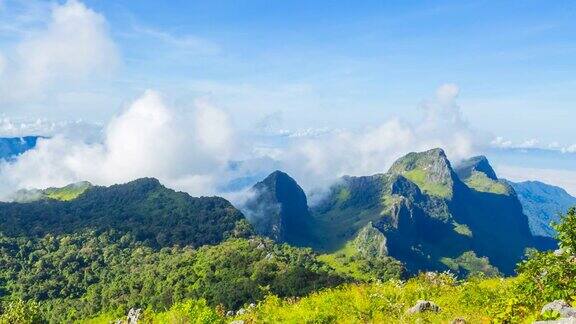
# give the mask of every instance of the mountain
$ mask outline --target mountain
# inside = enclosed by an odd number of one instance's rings
[[[280,171],[275,171],[263,180],[252,187],[253,196],[247,201],[243,209],[247,217],[250,221],[258,234],[265,235],[279,242],[288,242],[294,245],[298,245],[306,241],[307,228],[311,218],[306,195],[296,181],[286,174]]]
[[[38,136],[25,136],[27,137],[0,138],[0,159],[7,159],[12,158],[25,152],[35,147],[39,138],[42,138]]]
[[[241,212],[224,199],[217,197],[194,197],[167,188],[154,178],[145,178],[109,187],[93,186],[84,182],[60,188],[32,191],[36,195],[24,202],[0,203],[0,323],[34,323],[113,322],[98,317],[102,315],[119,318],[130,308],[137,307],[151,311],[167,310],[177,303],[192,299],[201,300],[204,306],[217,307],[221,313],[232,312],[251,303],[257,303],[270,295],[293,298],[350,281],[317,258],[313,251],[276,243],[269,239],[256,236]],[[189,308],[183,309],[194,321],[202,317],[206,323],[215,322]],[[280,174],[276,182],[286,185]],[[158,322],[175,322],[172,318]],[[277,197],[285,197],[280,189]],[[26,315],[32,312],[40,317]]]
[[[570,207],[576,206],[576,198],[567,193],[564,189],[536,181],[526,181],[524,182],[508,182],[509,185],[514,188],[523,207],[524,213],[527,215],[532,232],[536,235],[552,237],[555,235],[555,231],[549,224],[560,221],[560,214],[565,214]]]
[[[88,187],[84,182],[85,191],[74,199],[70,196],[70,188],[79,188],[76,184],[60,190],[48,189],[41,192],[49,198],[64,198],[65,201],[54,199],[42,199],[25,203],[0,203],[0,227],[6,236],[42,237],[46,235],[58,235],[75,233],[88,230],[99,232],[111,229],[123,233],[132,235],[139,241],[153,247],[180,245],[198,246],[218,243],[236,231],[243,229],[243,215],[226,200],[218,197],[192,197],[185,193],[177,192],[162,186],[158,180],[151,178],[143,178],[124,184],[107,187],[93,186]]]
[[[479,271],[494,273],[499,271],[506,274],[512,274],[518,261],[523,257],[526,248],[531,247],[542,249],[554,247],[552,241],[533,236],[514,189],[504,181],[499,180],[485,157],[475,157],[453,167],[442,149],[435,149],[424,152],[410,153],[396,161],[387,173],[368,176],[344,177],[331,187],[325,198],[310,210],[310,217],[306,214],[292,218],[301,224],[293,224],[291,228],[306,231],[305,241],[293,242],[308,246],[327,255],[350,254],[351,248],[357,255],[362,249],[350,242],[359,242],[365,233],[374,233],[366,230],[366,225],[377,230],[384,236],[377,242],[385,242],[381,249],[369,248],[403,262],[409,273],[428,270],[452,270],[463,274]],[[284,228],[284,236],[294,235],[289,228]],[[260,196],[269,196],[268,192],[260,192]],[[301,199],[299,209],[305,210]]]
[[[50,199],[54,200],[67,201],[73,200],[79,197],[84,192],[92,187],[92,184],[86,181],[81,181],[83,182],[74,183],[61,188],[56,188],[54,187],[41,190],[42,189],[29,189],[31,190],[24,189],[18,190],[11,198],[12,201],[23,203],[36,201]]]

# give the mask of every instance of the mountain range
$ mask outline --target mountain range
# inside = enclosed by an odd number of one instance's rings
[[[537,181],[527,181],[518,183],[510,182],[507,183],[514,188],[523,207],[523,211],[528,218],[530,227],[533,233],[537,235],[553,237],[555,235],[555,231],[549,224],[559,222],[561,215],[566,213],[570,207],[576,206],[576,198],[567,193],[564,189]]]
[[[14,236],[41,237],[47,235],[60,235],[86,229],[101,231],[112,229],[133,235],[140,241],[155,247],[179,245],[199,246],[219,243],[234,232],[251,230],[245,220],[249,221],[255,232],[279,242],[301,247],[309,247],[321,254],[321,259],[338,269],[346,269],[348,275],[366,278],[366,272],[374,273],[380,267],[397,269],[397,260],[410,273],[428,270],[451,270],[463,275],[475,272],[512,274],[518,261],[523,257],[527,248],[550,249],[554,247],[554,231],[548,223],[559,219],[557,214],[576,204],[576,199],[559,188],[536,182],[515,183],[499,179],[485,156],[477,156],[453,166],[441,148],[424,152],[410,153],[396,161],[387,172],[368,176],[344,176],[327,189],[322,199],[310,207],[306,194],[296,181],[284,172],[276,171],[252,187],[253,196],[239,210],[222,198],[214,197],[195,198],[163,187],[156,179],[145,178],[123,185],[101,187],[82,182],[59,188],[39,190],[19,190],[13,197],[14,203],[0,203],[0,225],[6,235]],[[34,139],[23,140],[33,146]]]
[[[307,246],[326,255],[335,265],[356,259],[361,251],[368,250],[400,260],[410,273],[426,270],[450,270],[463,274],[479,271],[512,274],[528,248],[551,249],[556,245],[551,238],[536,235],[531,231],[529,218],[524,214],[522,205],[514,187],[507,182],[499,179],[486,158],[481,156],[464,161],[453,167],[442,149],[434,149],[425,152],[409,154],[397,160],[386,173],[359,177],[346,176],[330,187],[325,197],[317,204],[309,207],[303,191],[294,180],[285,173],[276,171],[253,187],[254,197],[242,208],[259,233],[296,246]],[[377,246],[367,246],[361,243],[378,242]],[[361,239],[370,235],[371,240]]]

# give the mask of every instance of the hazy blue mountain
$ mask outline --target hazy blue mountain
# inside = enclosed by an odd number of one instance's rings
[[[433,149],[425,152],[411,153],[397,160],[387,173],[357,177],[344,177],[330,188],[327,196],[307,213],[302,194],[298,194],[298,210],[303,211],[290,218],[294,223],[289,227],[281,228],[286,242],[310,246],[320,252],[328,254],[349,253],[365,227],[370,224],[384,235],[378,242],[386,242],[379,250],[404,263],[409,272],[451,269],[463,274],[475,271],[513,273],[516,264],[524,255],[526,248],[533,247],[541,249],[554,247],[554,241],[532,235],[528,222],[514,189],[504,181],[499,180],[485,157],[476,157],[465,161],[454,169],[442,149]],[[257,197],[276,197],[266,190],[272,186],[260,185]],[[291,179],[275,183],[277,192],[282,183],[287,185],[284,189],[296,187],[295,181]],[[290,241],[293,231],[305,232],[296,241]],[[277,224],[278,216],[267,216],[273,219],[272,223]],[[293,200],[284,200],[281,206],[285,207]],[[282,173],[283,179],[289,177]]]
[[[528,217],[530,228],[535,235],[548,236],[554,236],[556,231],[549,225],[553,222],[558,222],[560,218],[560,214],[564,214],[569,208],[576,205],[576,198],[567,193],[564,189],[536,181],[516,182],[507,182],[513,187],[517,194],[519,199],[522,204],[524,212]]]
[[[0,138],[0,159],[6,159],[14,157],[27,151],[35,147],[37,143],[37,140],[42,137],[36,136],[26,136],[24,137]]]

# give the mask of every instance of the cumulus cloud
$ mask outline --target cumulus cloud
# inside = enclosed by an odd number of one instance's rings
[[[438,147],[444,148],[451,159],[458,160],[467,157],[476,152],[479,140],[483,135],[474,131],[462,117],[461,109],[456,102],[458,87],[450,84],[441,86],[438,90],[435,98],[426,101],[420,106],[424,117],[417,123],[410,123],[396,119],[385,121],[381,125],[356,132],[344,130],[329,132],[321,135],[315,134],[314,138],[294,138],[285,150],[276,154],[284,169],[295,176],[307,189],[313,189],[315,185],[324,185],[343,175],[368,175],[387,171],[389,167],[396,159],[410,151],[420,151]]]
[[[118,50],[110,36],[105,18],[76,0],[70,0],[61,5],[53,5],[49,22],[41,29],[29,32],[25,38],[15,45],[10,58],[10,65],[4,63],[4,74],[0,76],[0,93],[4,99],[24,99],[33,94],[40,93],[48,88],[104,75],[112,71],[120,61]]]
[[[193,112],[189,113],[167,106],[158,92],[149,91],[131,104],[105,127],[102,141],[93,145],[63,135],[40,141],[37,148],[24,154],[15,163],[5,163],[0,166],[0,176],[4,195],[17,188],[41,188],[83,180],[105,185],[124,182],[140,177],[155,176],[168,186],[196,195],[223,194],[230,199],[241,200],[246,197],[245,186],[260,180],[273,169],[281,169],[292,175],[308,191],[329,185],[342,175],[368,175],[387,171],[394,160],[410,151],[419,151],[437,147],[443,147],[454,161],[474,153],[477,135],[463,119],[454,92],[450,96],[443,94],[422,104],[424,115],[420,123],[410,123],[397,119],[388,120],[377,126],[359,131],[338,130],[306,136],[287,136],[283,145],[263,147],[251,141],[252,137],[240,138],[226,113],[204,101],[197,101]]]
[[[213,107],[199,106],[193,116],[166,106],[160,95],[153,91],[147,91],[110,122],[105,130],[103,142],[90,144],[77,139],[61,136],[40,140],[36,148],[23,154],[13,163],[5,162],[0,165],[0,177],[3,181],[0,190],[5,198],[15,188],[42,188],[84,180],[103,185],[126,182],[140,177],[155,176],[169,186],[195,194],[214,194],[217,183],[218,170],[225,170],[226,161],[233,147],[232,131],[223,113]],[[190,125],[203,125],[203,127],[190,127]]]

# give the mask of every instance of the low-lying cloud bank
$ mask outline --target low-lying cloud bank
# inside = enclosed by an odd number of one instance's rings
[[[340,130],[313,137],[293,137],[284,145],[266,149],[233,128],[232,123],[225,112],[202,101],[197,101],[192,112],[167,106],[159,93],[148,90],[119,114],[105,127],[102,140],[94,145],[69,135],[60,135],[40,140],[36,148],[22,155],[14,162],[0,164],[0,196],[5,199],[18,188],[45,188],[51,186],[62,186],[73,182],[85,180],[101,185],[120,183],[147,176],[158,178],[168,186],[197,195],[221,194],[235,200],[243,199],[242,188],[268,172],[280,168],[291,174],[308,190],[324,186],[343,175],[362,175],[385,172],[394,160],[407,152],[435,147],[444,147],[451,159],[458,160],[474,153],[482,135],[471,129],[464,119],[456,102],[458,87],[454,85],[444,85],[439,88],[435,98],[422,103],[423,118],[419,124],[412,124],[396,119],[385,121],[379,126],[359,131]]]

